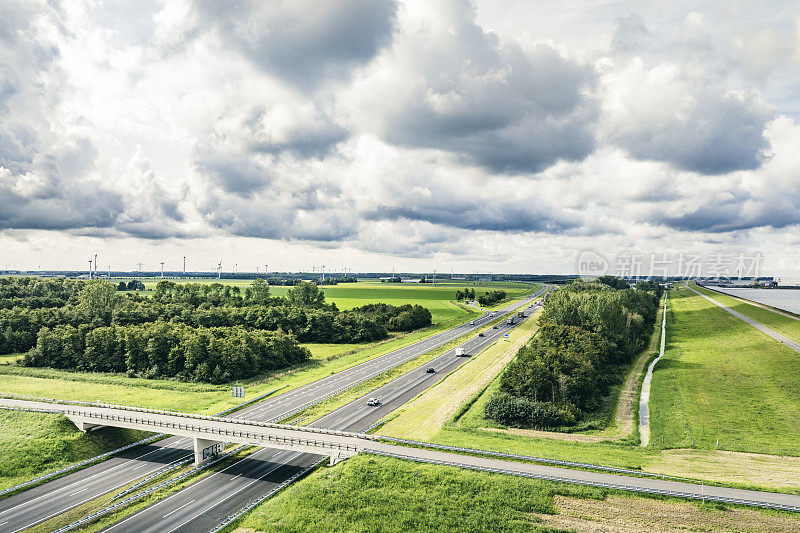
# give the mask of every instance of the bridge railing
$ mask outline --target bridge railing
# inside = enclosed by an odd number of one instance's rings
[[[259,441],[264,444],[274,443],[289,446],[307,446],[317,448],[325,448],[334,450],[358,452],[360,448],[354,444],[340,443],[309,438],[290,437],[279,435],[252,432],[227,428],[219,428],[211,426],[180,423],[154,419],[120,415],[68,408],[61,411],[65,414],[94,420],[109,421],[115,421],[165,429],[174,429],[192,432],[198,432],[217,437],[231,437],[244,439],[248,442]],[[297,428],[289,427],[287,428],[296,432]],[[223,420],[217,419],[211,419],[218,422]],[[241,424],[240,420],[232,423]]]

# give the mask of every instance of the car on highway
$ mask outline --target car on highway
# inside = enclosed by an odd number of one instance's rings
[[[499,329],[497,325],[494,325],[492,329]]]
[[[475,325],[475,321],[473,319],[471,322],[470,320],[470,325]]]
[[[377,398],[371,398],[367,401],[367,405],[370,406],[379,406],[380,404],[380,400]]]
[[[477,335],[480,337],[485,337],[485,334],[482,332],[481,332]]]
[[[435,373],[435,369],[433,368],[429,368],[425,371],[428,373]]]

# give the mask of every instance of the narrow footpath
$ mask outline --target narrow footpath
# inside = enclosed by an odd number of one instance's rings
[[[667,299],[667,295],[665,292],[662,316],[662,320],[659,355],[650,363],[643,381],[642,385],[639,408],[639,423],[640,445],[644,447],[648,446],[650,441],[649,410],[649,403],[651,384],[654,367],[663,356],[665,351],[666,327],[666,321],[667,311],[666,307]]]

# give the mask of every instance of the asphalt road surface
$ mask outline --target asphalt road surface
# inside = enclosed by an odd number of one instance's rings
[[[251,501],[267,492],[295,473],[318,461],[321,456],[314,454],[302,454],[265,448],[211,476],[200,480],[192,485],[106,529],[105,531],[146,533],[153,532],[185,532],[208,531]],[[336,410],[308,425],[315,427],[359,432],[364,430],[419,393],[439,381],[452,370],[469,360],[469,355],[457,357],[453,349]],[[468,354],[476,354],[522,322],[517,319],[515,325],[499,324],[498,329],[484,328],[485,337],[474,337],[462,345]],[[381,401],[380,406],[372,407],[366,405],[368,398],[378,397]],[[539,308],[537,307],[525,309],[526,318]],[[437,371],[432,374],[427,373],[429,367]]]
[[[754,320],[726,306],[690,287],[687,285],[690,290],[695,293],[740,319],[756,328],[772,338],[780,342],[800,354],[800,344],[790,339]]]
[[[119,456],[1,500],[0,505],[0,531],[16,532],[35,525],[111,491],[151,474],[171,463],[193,455],[193,441],[187,438],[171,437],[145,447],[129,450]],[[488,313],[475,320],[475,325],[463,324],[309,384],[265,400],[235,413],[235,417],[263,421],[279,420],[334,393],[344,390],[448,342],[493,320]],[[548,289],[542,288],[536,294],[508,307],[514,309],[524,305]],[[256,468],[262,460],[260,456],[249,460]],[[276,461],[294,463],[294,459],[281,456]]]

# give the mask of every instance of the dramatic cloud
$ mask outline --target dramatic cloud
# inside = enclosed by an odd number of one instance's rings
[[[244,0],[233,3],[222,3],[211,0],[196,0],[194,4],[197,10],[197,31],[215,28],[220,38],[235,47],[266,72],[277,75],[302,87],[313,87],[329,79],[341,79],[347,77],[353,68],[370,60],[390,39],[394,22],[396,6],[392,0],[342,0],[335,2],[320,2],[313,0]]]
[[[761,242],[791,242],[786,236],[800,228],[800,101],[795,90],[800,76],[800,9],[782,1],[767,10],[745,1],[735,10],[698,6],[686,0],[659,7],[633,3],[516,3],[511,0],[374,1],[244,0],[226,4],[204,0],[92,2],[0,2],[0,246],[22,261],[40,261],[47,250],[102,248],[133,262],[150,253],[181,249],[217,262],[221,253],[263,254],[286,269],[339,253],[369,269],[390,261],[429,268],[437,261],[484,269],[571,271],[574,249],[759,247]]]
[[[497,172],[536,172],[560,159],[575,160],[585,157],[594,147],[593,126],[595,107],[585,93],[593,81],[592,69],[565,58],[550,45],[542,44],[526,47],[514,42],[501,43],[498,37],[475,24],[473,8],[467,1],[438,3],[408,2],[400,13],[400,30],[391,47],[356,83],[348,101],[361,126],[389,142],[411,147],[440,149],[456,153],[466,162],[477,163]]]

